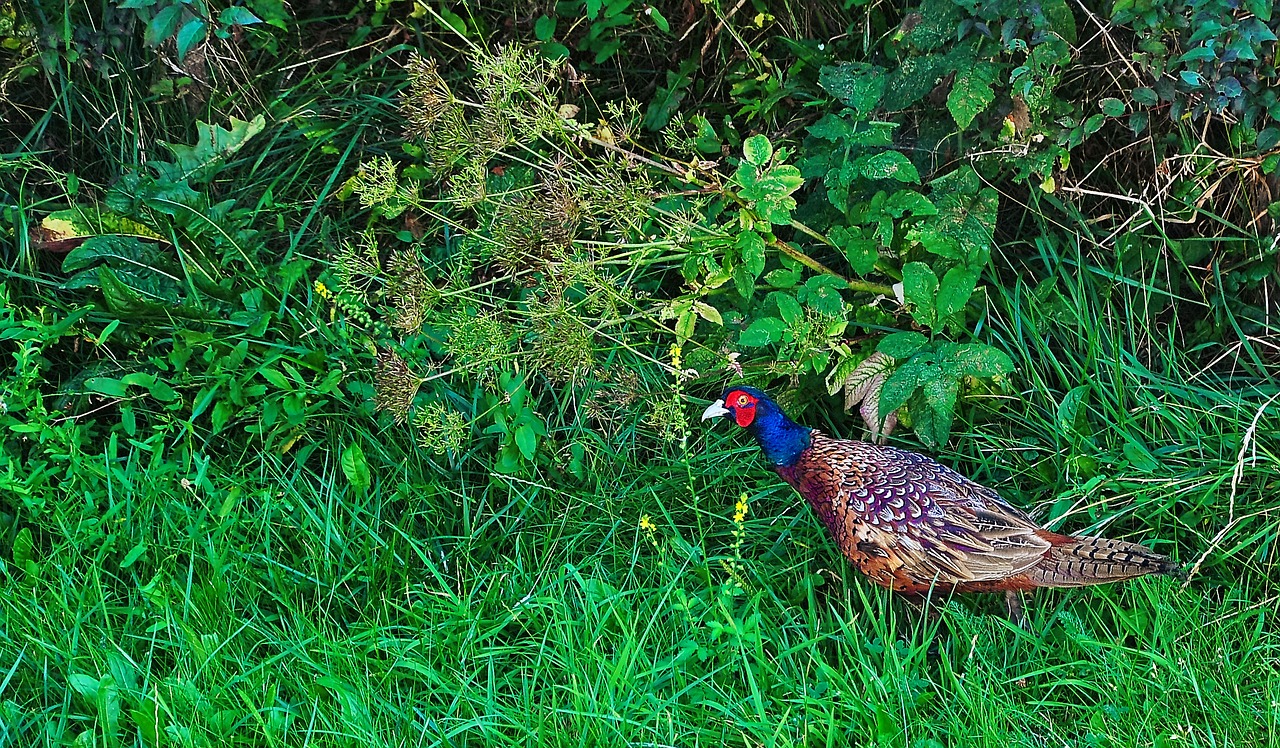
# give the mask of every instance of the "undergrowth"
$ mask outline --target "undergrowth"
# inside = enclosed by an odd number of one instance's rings
[[[7,123],[0,160],[0,358],[0,745],[916,745],[1265,746],[1280,741],[1277,322],[1275,24],[1267,3],[976,3],[926,0],[919,7],[565,2],[531,8],[383,3],[340,8],[154,1],[92,7],[0,6],[0,103]],[[923,612],[866,583],[741,434],[704,428],[695,413],[732,381],[768,387],[797,419],[837,435],[880,439],[935,455],[1063,532],[1098,532],[1139,541],[1186,564],[1189,578],[1045,593],[1031,601],[1028,631],[1009,625],[986,597],[938,600]]]

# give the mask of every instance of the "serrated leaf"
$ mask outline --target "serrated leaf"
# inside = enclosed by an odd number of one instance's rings
[[[739,252],[743,264],[753,277],[757,277],[763,272],[765,265],[765,255],[766,245],[764,239],[757,233],[753,231],[743,231],[736,237],[735,246]]]
[[[918,387],[924,367],[916,363],[910,361],[898,368],[888,377],[879,391],[878,418],[882,420],[904,405]]]
[[[863,177],[870,179],[893,179],[900,182],[918,183],[920,180],[918,171],[915,166],[906,156],[899,152],[890,150],[876,154],[860,157],[854,162],[858,171]]]
[[[860,413],[866,426],[871,433],[872,440],[878,441],[891,430],[896,422],[896,417],[892,414],[882,420],[879,411],[879,403],[880,391],[894,364],[892,358],[878,351],[873,353],[846,374],[841,373],[839,366],[835,373],[840,373],[840,377],[844,381],[837,381],[833,390],[831,377],[828,381],[828,387],[832,394],[842,386],[845,393],[844,405],[846,412],[861,403]]]
[[[693,308],[700,317],[719,326],[723,326],[723,319],[721,314],[718,309],[704,302],[695,302]]]
[[[842,291],[848,286],[842,279],[829,275],[820,275],[809,278],[797,293],[798,300],[803,304],[823,314],[834,316],[840,314],[843,309],[843,300]]]
[[[820,69],[819,85],[829,93],[836,97],[862,117],[870,113],[876,107],[884,93],[886,82],[886,71],[878,66],[859,62],[849,62],[824,66]]]
[[[773,154],[773,146],[765,135],[754,135],[747,139],[743,144],[744,159],[757,167],[763,167],[769,161]]]
[[[993,65],[988,64],[980,64],[962,71],[956,76],[947,99],[947,106],[959,128],[963,130],[967,129],[974,119],[994,102],[995,95],[991,85],[995,77]]]
[[[1131,93],[1133,100],[1139,104],[1146,106],[1153,106],[1157,104],[1159,100],[1158,96],[1153,89],[1145,87],[1141,87],[1133,90]]]
[[[1005,352],[988,345],[979,343],[965,344],[946,343],[939,346],[938,358],[946,369],[955,376],[970,376],[990,378],[1010,373],[1013,369],[1013,362]]]
[[[1109,97],[1103,99],[1100,103],[1101,110],[1106,116],[1113,117],[1118,117],[1123,115],[1126,109],[1124,103],[1119,98]]]
[[[877,347],[877,352],[898,360],[906,360],[913,356],[920,350],[929,343],[929,339],[923,334],[911,331],[892,333],[881,340]]]
[[[739,338],[739,344],[746,347],[760,347],[779,342],[787,327],[786,323],[781,319],[774,317],[763,317],[755,320],[742,333]]]
[[[371,484],[371,474],[362,447],[357,443],[352,443],[343,450],[340,460],[341,470],[354,490],[358,493],[363,493]]]
[[[932,327],[936,320],[936,303],[939,285],[938,277],[929,266],[921,262],[910,262],[903,266],[903,292],[906,303],[911,307],[910,311],[914,320],[927,327]]]
[[[780,316],[788,326],[797,326],[804,318],[802,306],[791,294],[776,291],[770,293],[767,298],[773,301],[779,309]]]

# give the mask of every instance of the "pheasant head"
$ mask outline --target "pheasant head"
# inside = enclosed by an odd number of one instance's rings
[[[728,417],[739,426],[753,434],[771,463],[781,466],[791,466],[810,443],[811,429],[794,423],[768,395],[762,391],[751,387],[739,386],[726,389],[719,398],[706,409],[701,417],[703,421],[717,417]]]

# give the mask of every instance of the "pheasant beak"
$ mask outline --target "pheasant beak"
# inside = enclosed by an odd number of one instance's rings
[[[724,406],[724,399],[718,399],[709,406],[703,413],[701,419],[703,421],[716,417],[727,415],[731,412]]]

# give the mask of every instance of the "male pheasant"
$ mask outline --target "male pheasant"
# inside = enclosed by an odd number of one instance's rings
[[[744,386],[730,388],[701,415],[703,420],[726,415],[755,436],[775,471],[810,503],[846,557],[875,583],[905,595],[956,592],[1006,592],[1011,616],[1021,622],[1020,592],[1042,587],[1073,587],[1121,581],[1149,574],[1174,574],[1180,569],[1174,562],[1138,544],[1104,538],[1068,536],[1043,529],[1024,512],[1008,503],[996,493],[926,456],[869,442],[835,439],[815,429],[795,424],[764,391]]]

